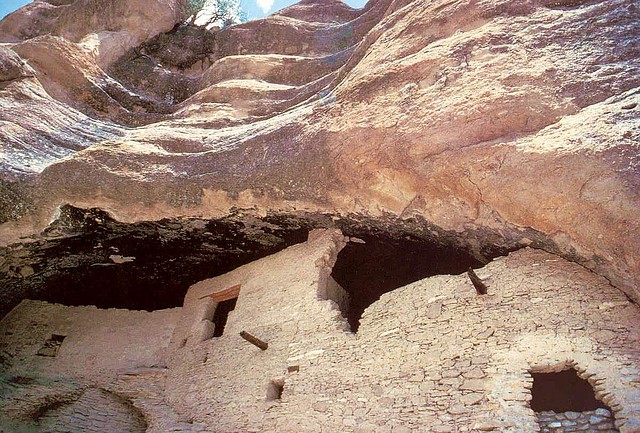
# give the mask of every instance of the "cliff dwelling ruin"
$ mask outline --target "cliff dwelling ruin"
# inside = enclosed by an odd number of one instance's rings
[[[208,27],[197,24],[192,0],[35,0],[0,20],[0,433],[170,433],[640,433],[640,8],[635,0],[371,0],[357,9],[337,0],[303,0],[266,16],[242,22],[239,12]]]
[[[487,295],[478,295],[466,273],[427,276],[382,294],[364,310],[355,334],[338,303],[325,297],[329,291],[344,291],[332,276],[343,251],[352,244],[356,253],[364,240],[345,236],[335,229],[311,230],[308,240],[214,278],[202,280],[189,288],[181,307],[150,312],[66,306],[39,301],[23,301],[0,322],[3,353],[5,407],[11,408],[13,425],[48,431],[236,431],[318,431],[403,431],[633,431],[640,402],[633,380],[638,377],[638,307],[601,277],[559,257],[539,250],[523,249],[495,259],[475,272],[490,286]],[[36,356],[53,334],[57,342],[56,356]],[[262,350],[239,336],[244,331],[269,344]],[[80,409],[89,403],[91,412]]]

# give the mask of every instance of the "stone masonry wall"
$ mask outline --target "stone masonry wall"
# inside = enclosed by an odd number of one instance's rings
[[[324,234],[307,244],[300,245],[193,287],[186,299],[184,312],[195,331],[183,348],[177,343],[170,366],[168,396],[177,410],[221,432],[455,432],[478,431],[525,432],[541,431],[534,412],[528,406],[532,381],[529,371],[559,371],[572,366],[595,387],[596,395],[614,409],[618,427],[622,433],[640,432],[639,309],[605,280],[579,266],[542,251],[525,249],[491,263],[477,273],[489,284],[489,295],[478,296],[466,275],[431,277],[386,294],[365,311],[358,334],[350,333],[334,302],[321,299],[322,287],[343,241],[337,234]],[[237,284],[243,284],[236,308],[230,315],[224,336],[201,341],[196,337],[200,312],[213,309],[201,296]],[[237,336],[243,329],[269,342],[269,349],[263,352]],[[271,380],[285,381],[281,401],[268,401],[266,390]]]
[[[68,307],[36,301],[24,301],[0,321],[0,430],[6,433],[71,431],[76,432],[94,431],[107,432],[142,431],[169,432],[174,428],[184,431],[199,427],[183,420],[164,403],[164,386],[166,374],[165,352],[179,317],[180,308],[150,312],[111,309],[103,310],[92,307]],[[65,335],[55,357],[36,355],[51,334]]]
[[[537,418],[540,425],[542,433],[555,433],[590,432],[598,432],[615,433],[619,432],[615,428],[613,416],[610,411],[600,408],[596,410],[579,412],[567,412],[557,413],[550,411],[545,411],[537,413]]]
[[[69,307],[37,301],[24,301],[0,322],[0,331],[4,334],[0,343],[7,355],[14,359],[13,364],[29,364],[34,372],[64,374],[79,376],[102,374],[108,374],[140,366],[159,365],[163,363],[164,351],[172,334],[180,313],[180,308],[150,312],[115,309],[100,309],[93,307]],[[52,334],[62,335],[66,336],[55,358],[34,356]]]
[[[597,397],[614,410],[615,426],[621,433],[640,433],[640,310],[604,279],[577,265],[539,250],[525,249],[496,260],[476,272],[489,285],[488,295],[478,296],[466,275],[431,277],[387,293],[364,312],[358,334],[351,333],[335,302],[327,299],[327,292],[336,289],[330,279],[331,268],[347,239],[335,231],[313,231],[308,241],[191,287],[182,309],[151,313],[64,307],[27,301],[0,322],[0,346],[3,350],[0,413],[18,414],[25,421],[57,402],[78,401],[92,388],[115,394],[144,415],[148,432],[311,432],[334,433],[476,432],[485,431],[528,433],[542,431],[536,415],[530,408],[532,372],[553,372],[573,368],[593,385]],[[217,303],[208,295],[241,284],[237,305],[229,315],[223,336],[213,337],[213,316]],[[56,358],[36,356],[40,344],[53,333],[64,331],[68,333]],[[244,330],[269,343],[268,349],[263,351],[238,336]],[[22,430],[9,422],[0,415],[0,427],[9,432]]]
[[[88,388],[77,400],[53,409],[44,414],[38,421],[38,425],[45,431],[50,433],[87,432],[103,433],[107,431],[137,433],[146,432],[146,425],[142,413],[106,391],[93,388]]]

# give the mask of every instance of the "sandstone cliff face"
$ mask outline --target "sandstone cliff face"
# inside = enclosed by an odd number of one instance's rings
[[[70,41],[79,43],[92,52],[101,66],[105,66],[113,62],[128,49],[161,32],[170,30],[180,17],[178,0],[129,1],[125,0],[106,1],[102,0],[36,0],[6,17],[0,24],[0,42],[12,42],[21,41],[48,34],[58,35]]]
[[[603,275],[637,299],[640,268],[640,174],[637,154],[640,141],[640,13],[634,1],[512,0],[403,1],[373,0],[359,12],[332,1],[306,1],[268,18],[226,28],[210,40],[174,31],[161,43],[146,43],[115,62],[115,58],[153,35],[173,27],[175,11],[169,3],[153,2],[159,21],[147,21],[146,12],[128,14],[150,25],[138,28],[115,13],[101,22],[70,17],[94,17],[89,0],[61,6],[36,1],[31,7],[46,25],[26,27],[28,8],[0,22],[0,35],[12,44],[3,47],[0,92],[4,173],[28,172],[33,176],[29,214],[0,228],[5,243],[44,228],[60,204],[103,208],[120,220],[129,222],[175,216],[220,217],[233,208],[252,208],[259,212],[301,211],[398,217],[406,221],[424,221],[442,230],[458,233],[462,243],[469,232],[486,233],[485,242],[502,242],[510,248],[533,244],[577,261]],[[195,55],[173,64],[169,46],[187,37],[204,42]],[[90,42],[114,28],[122,49],[95,52]],[[135,2],[115,1],[114,11],[137,11]],[[467,242],[481,251],[482,237]],[[43,155],[27,165],[31,152]]]

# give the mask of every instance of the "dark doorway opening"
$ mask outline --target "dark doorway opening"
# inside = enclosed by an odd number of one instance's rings
[[[213,337],[219,337],[223,335],[226,324],[228,319],[229,313],[235,309],[236,303],[238,298],[233,298],[218,303],[214,314],[212,322],[214,323],[214,332]]]
[[[579,377],[575,369],[570,369],[559,372],[551,373],[531,373],[533,380],[531,407],[536,412],[546,411],[563,412],[572,411],[579,412],[595,410],[599,408],[606,408],[606,405],[595,397],[594,391],[590,384],[586,380]]]
[[[465,272],[470,267],[479,268],[484,265],[464,249],[431,242],[408,235],[394,235],[382,233],[371,235],[360,235],[347,244],[339,254],[330,276],[347,292],[349,299],[348,306],[341,313],[348,321],[353,332],[357,332],[360,324],[360,319],[365,309],[387,292],[430,276],[445,274],[459,274]]]
[[[575,369],[570,369],[559,372],[549,373],[531,373],[533,380],[531,407],[536,413],[536,417],[542,433],[559,432],[559,425],[566,429],[561,431],[606,431],[612,433],[618,432],[615,426],[615,421],[613,413],[609,407],[595,397],[595,393],[588,381],[580,377]]]

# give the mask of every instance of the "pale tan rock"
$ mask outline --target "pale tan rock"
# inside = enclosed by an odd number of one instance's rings
[[[460,399],[461,402],[465,405],[472,405],[480,403],[483,399],[484,398],[484,394],[480,393],[471,393],[469,394],[463,395]]]
[[[125,131],[86,119],[94,128],[118,131],[109,135],[94,133],[77,148],[91,147],[45,169],[39,174],[33,214],[18,223],[0,228],[4,242],[43,229],[60,203],[103,207],[125,222],[181,215],[221,216],[234,207],[256,208],[259,212],[304,211],[421,217],[439,228],[460,233],[474,229],[490,233],[512,246],[536,242],[594,270],[637,299],[640,270],[640,184],[636,158],[639,141],[638,81],[640,66],[636,50],[628,35],[638,33],[639,9],[629,0],[590,3],[498,0],[393,2],[378,0],[357,12],[335,3],[306,2],[268,18],[230,27],[218,33],[209,71],[189,70],[203,89],[157,123]],[[2,21],[0,29],[6,40],[24,40],[50,31],[69,40],[104,67],[120,53],[176,22],[175,4],[158,0],[153,3],[118,0],[98,17],[90,0],[59,6],[38,2]],[[69,78],[52,85],[42,76],[39,83],[47,90],[45,115],[63,124],[74,124],[68,105],[88,113],[99,104],[94,101],[81,108],[85,89],[102,89],[94,85],[101,72],[77,56],[67,58],[51,49],[46,37],[15,46],[29,61],[71,65]],[[5,119],[8,144],[40,136],[33,119],[27,121]],[[146,111],[145,104],[128,104],[107,102],[100,115],[121,123],[126,112]],[[35,82],[2,97],[26,112],[16,99],[38,88]],[[41,18],[42,26],[25,26],[29,10]],[[37,164],[38,172],[56,157]],[[79,63],[84,74],[75,79]]]

